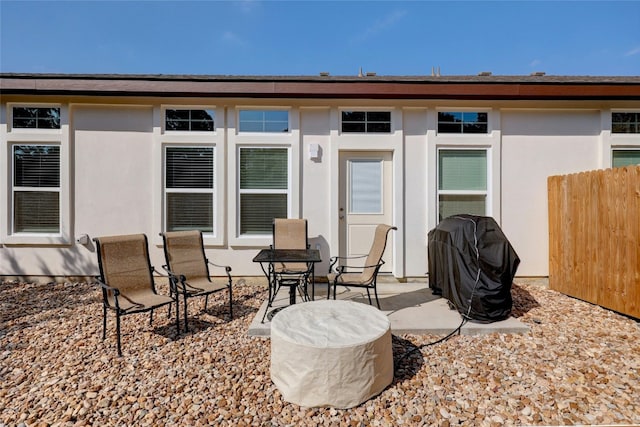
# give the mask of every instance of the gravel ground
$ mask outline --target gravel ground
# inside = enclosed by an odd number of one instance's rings
[[[267,291],[260,284],[241,283],[234,288],[234,321],[228,322],[223,293],[210,300],[208,313],[201,312],[202,299],[190,302],[190,332],[176,336],[175,325],[167,319],[165,308],[158,311],[151,327],[146,313],[123,317],[123,358],[116,357],[114,315],[109,315],[107,340],[101,340],[102,314],[99,290],[85,283],[39,284],[8,282],[0,284],[0,425],[204,425],[263,426],[310,425],[350,426],[449,425],[497,426],[501,425],[640,424],[640,323],[601,308],[532,284],[513,285],[514,315],[531,326],[528,334],[494,334],[479,336],[455,336],[446,341],[406,355],[413,346],[431,342],[441,337],[408,335],[394,337],[395,378],[392,384],[376,397],[352,409],[306,408],[285,402],[269,378],[270,340],[247,336],[247,329]]]

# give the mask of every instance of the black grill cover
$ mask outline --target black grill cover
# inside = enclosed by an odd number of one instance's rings
[[[498,225],[493,218],[465,214],[448,217],[439,223],[437,227],[428,233],[428,249],[429,285],[434,294],[439,294],[450,301],[462,315],[468,315],[469,320],[481,323],[489,323],[507,318],[510,314],[512,306],[511,287],[520,259]],[[479,259],[480,277],[476,286]],[[475,238],[477,237],[478,257],[476,253]]]

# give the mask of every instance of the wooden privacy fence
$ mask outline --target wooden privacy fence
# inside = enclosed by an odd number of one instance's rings
[[[628,166],[623,168],[608,169],[561,176],[548,177],[549,217],[549,288],[572,296],[640,319],[640,166]]]

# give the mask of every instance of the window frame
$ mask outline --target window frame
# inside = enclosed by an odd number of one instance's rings
[[[236,147],[236,211],[236,237],[239,239],[272,239],[272,233],[258,234],[241,234],[242,227],[241,220],[242,213],[241,210],[241,194],[286,194],[287,198],[287,218],[292,217],[292,205],[293,201],[292,182],[292,164],[293,158],[291,145],[282,144],[238,144]],[[286,190],[270,189],[242,189],[240,164],[242,159],[241,153],[243,149],[255,149],[253,148],[264,149],[285,149],[287,152],[287,186]]]
[[[625,135],[628,137],[640,137],[640,111],[632,109],[622,110],[615,109],[610,112],[611,134],[619,137]],[[614,129],[615,121],[614,123],[613,119],[614,114],[636,114],[636,119],[633,123],[636,127],[636,132],[615,132]]]
[[[227,119],[226,108],[212,104],[156,104],[153,109],[153,213],[153,230],[149,241],[162,248],[163,241],[159,233],[166,232],[165,219],[166,214],[165,195],[165,146],[187,147],[194,146],[202,146],[213,147],[215,152],[214,165],[214,228],[213,233],[203,233],[203,240],[205,247],[221,247],[225,244],[226,232],[226,209],[225,200],[228,190],[225,177],[225,165],[227,153],[225,140],[227,132],[224,125]],[[215,112],[215,131],[165,131],[166,109],[196,110],[200,109],[211,110]]]
[[[25,133],[36,133],[51,134],[53,133],[60,134],[63,126],[62,115],[62,108],[61,104],[53,103],[7,103],[7,128],[8,132]],[[52,108],[58,109],[60,123],[58,128],[42,128],[36,127],[32,128],[28,127],[14,127],[14,110],[17,108],[35,108],[39,109]]]
[[[173,135],[215,135],[218,131],[218,125],[219,121],[218,116],[218,111],[215,106],[199,105],[195,106],[191,105],[162,105],[161,124],[162,134]],[[202,110],[214,112],[213,121],[213,131],[197,130],[169,130],[166,128],[167,116],[167,110],[174,110],[189,111],[189,115],[193,111]],[[191,124],[191,117],[188,122]]]
[[[340,114],[340,134],[350,135],[351,134],[383,135],[388,135],[394,133],[393,120],[393,114],[392,110],[380,109],[341,108],[339,112]],[[369,123],[388,123],[389,129],[388,131],[368,131]],[[346,113],[364,113],[364,121],[345,121],[343,115]],[[344,123],[361,123],[365,126],[363,131],[344,131]],[[389,115],[388,121],[369,121],[368,117],[370,113],[385,113]]]
[[[0,116],[6,118],[6,122],[0,124],[0,169],[4,168],[5,172],[0,180],[0,199],[7,201],[0,210],[0,243],[8,245],[39,245],[70,246],[74,243],[73,228],[71,222],[70,161],[69,134],[69,105],[60,103],[44,103],[9,102],[0,105]],[[60,226],[59,232],[51,233],[14,232],[14,202],[13,198],[14,168],[13,145],[58,145],[60,149],[60,163],[59,204]],[[60,128],[12,128],[13,107],[60,108]]]
[[[460,108],[453,107],[449,108],[436,108],[435,134],[440,137],[483,137],[490,136],[492,132],[492,114],[491,109],[483,108]],[[466,114],[473,113],[478,114],[483,113],[487,115],[486,127],[487,126],[486,132],[464,132],[464,120],[461,124],[461,132],[441,132],[439,128],[440,121],[438,116],[442,113],[459,113]]]
[[[290,135],[292,132],[292,120],[290,108],[284,107],[253,107],[237,106],[236,113],[237,133],[240,135],[266,135],[277,136]],[[242,123],[241,116],[243,111],[260,112],[264,113],[269,112],[281,112],[287,114],[287,131],[272,131],[264,130],[265,124],[270,122],[263,118],[261,122],[263,125],[263,130],[259,131],[242,130]]]
[[[203,239],[216,237],[218,228],[217,211],[218,211],[217,194],[218,185],[217,166],[217,152],[215,144],[192,144],[186,143],[182,144],[170,143],[162,145],[162,155],[163,159],[162,168],[162,227],[162,231],[168,231],[168,193],[205,194],[212,194],[212,232],[202,231]],[[176,188],[169,189],[167,186],[167,148],[210,148],[212,151],[212,187],[207,189],[199,188]]]
[[[636,108],[614,108],[607,110],[602,110],[601,114],[603,134],[603,143],[602,160],[604,168],[613,168],[613,151],[640,150],[640,133],[631,133],[613,132],[613,114],[618,113],[633,113],[638,114],[640,119],[640,109]]]
[[[484,196],[485,204],[485,212],[483,216],[491,216],[491,192],[492,186],[491,177],[492,173],[491,156],[491,147],[470,145],[472,146],[440,146],[436,147],[436,154],[435,165],[436,163],[435,180],[435,214],[436,224],[440,223],[440,198],[442,195],[459,196]],[[485,154],[486,167],[485,171],[486,175],[486,186],[485,190],[440,190],[440,157],[442,151],[483,151]]]
[[[640,155],[640,144],[636,146],[613,146],[611,149],[610,157],[611,165],[612,168],[618,166],[614,166],[614,154],[615,152],[624,151],[631,151],[636,152]],[[637,164],[640,165],[640,163]]]

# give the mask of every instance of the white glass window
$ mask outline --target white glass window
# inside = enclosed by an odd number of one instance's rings
[[[215,183],[214,178],[215,152],[214,147],[204,147],[166,146],[165,151],[165,230],[173,231],[197,229],[207,234],[214,233],[214,201]]]
[[[289,113],[285,110],[239,110],[239,132],[254,132],[277,133],[285,133],[289,132]]]
[[[349,212],[353,214],[380,214],[382,210],[382,161],[378,160],[353,160],[349,163],[350,167],[349,174],[350,183]]]
[[[274,148],[240,147],[239,152],[239,225],[240,235],[270,235],[272,231],[273,218],[288,218],[289,204],[289,148]]]
[[[32,145],[16,145],[12,145],[13,171],[12,199],[13,203],[12,227],[13,233],[34,233],[57,234],[61,231],[60,218],[60,146],[44,144]]]
[[[640,148],[638,149],[616,149],[612,151],[612,167],[622,167],[630,165],[640,165]]]
[[[342,122],[341,129],[343,133],[391,133],[391,113],[388,111],[342,111]]]
[[[484,134],[488,133],[488,113],[484,112],[438,112],[438,133],[479,134]]]
[[[613,112],[612,115],[612,133],[640,133],[640,112]]]
[[[13,107],[12,114],[12,128],[17,129],[21,128],[28,129],[60,129],[61,125],[60,116],[60,108],[56,107],[34,107],[22,106],[20,107]]]
[[[487,209],[487,151],[483,149],[441,149],[438,153],[438,221],[456,214],[469,214],[485,216]]]
[[[215,111],[207,109],[167,109],[165,112],[165,131],[211,132],[215,131]]]

